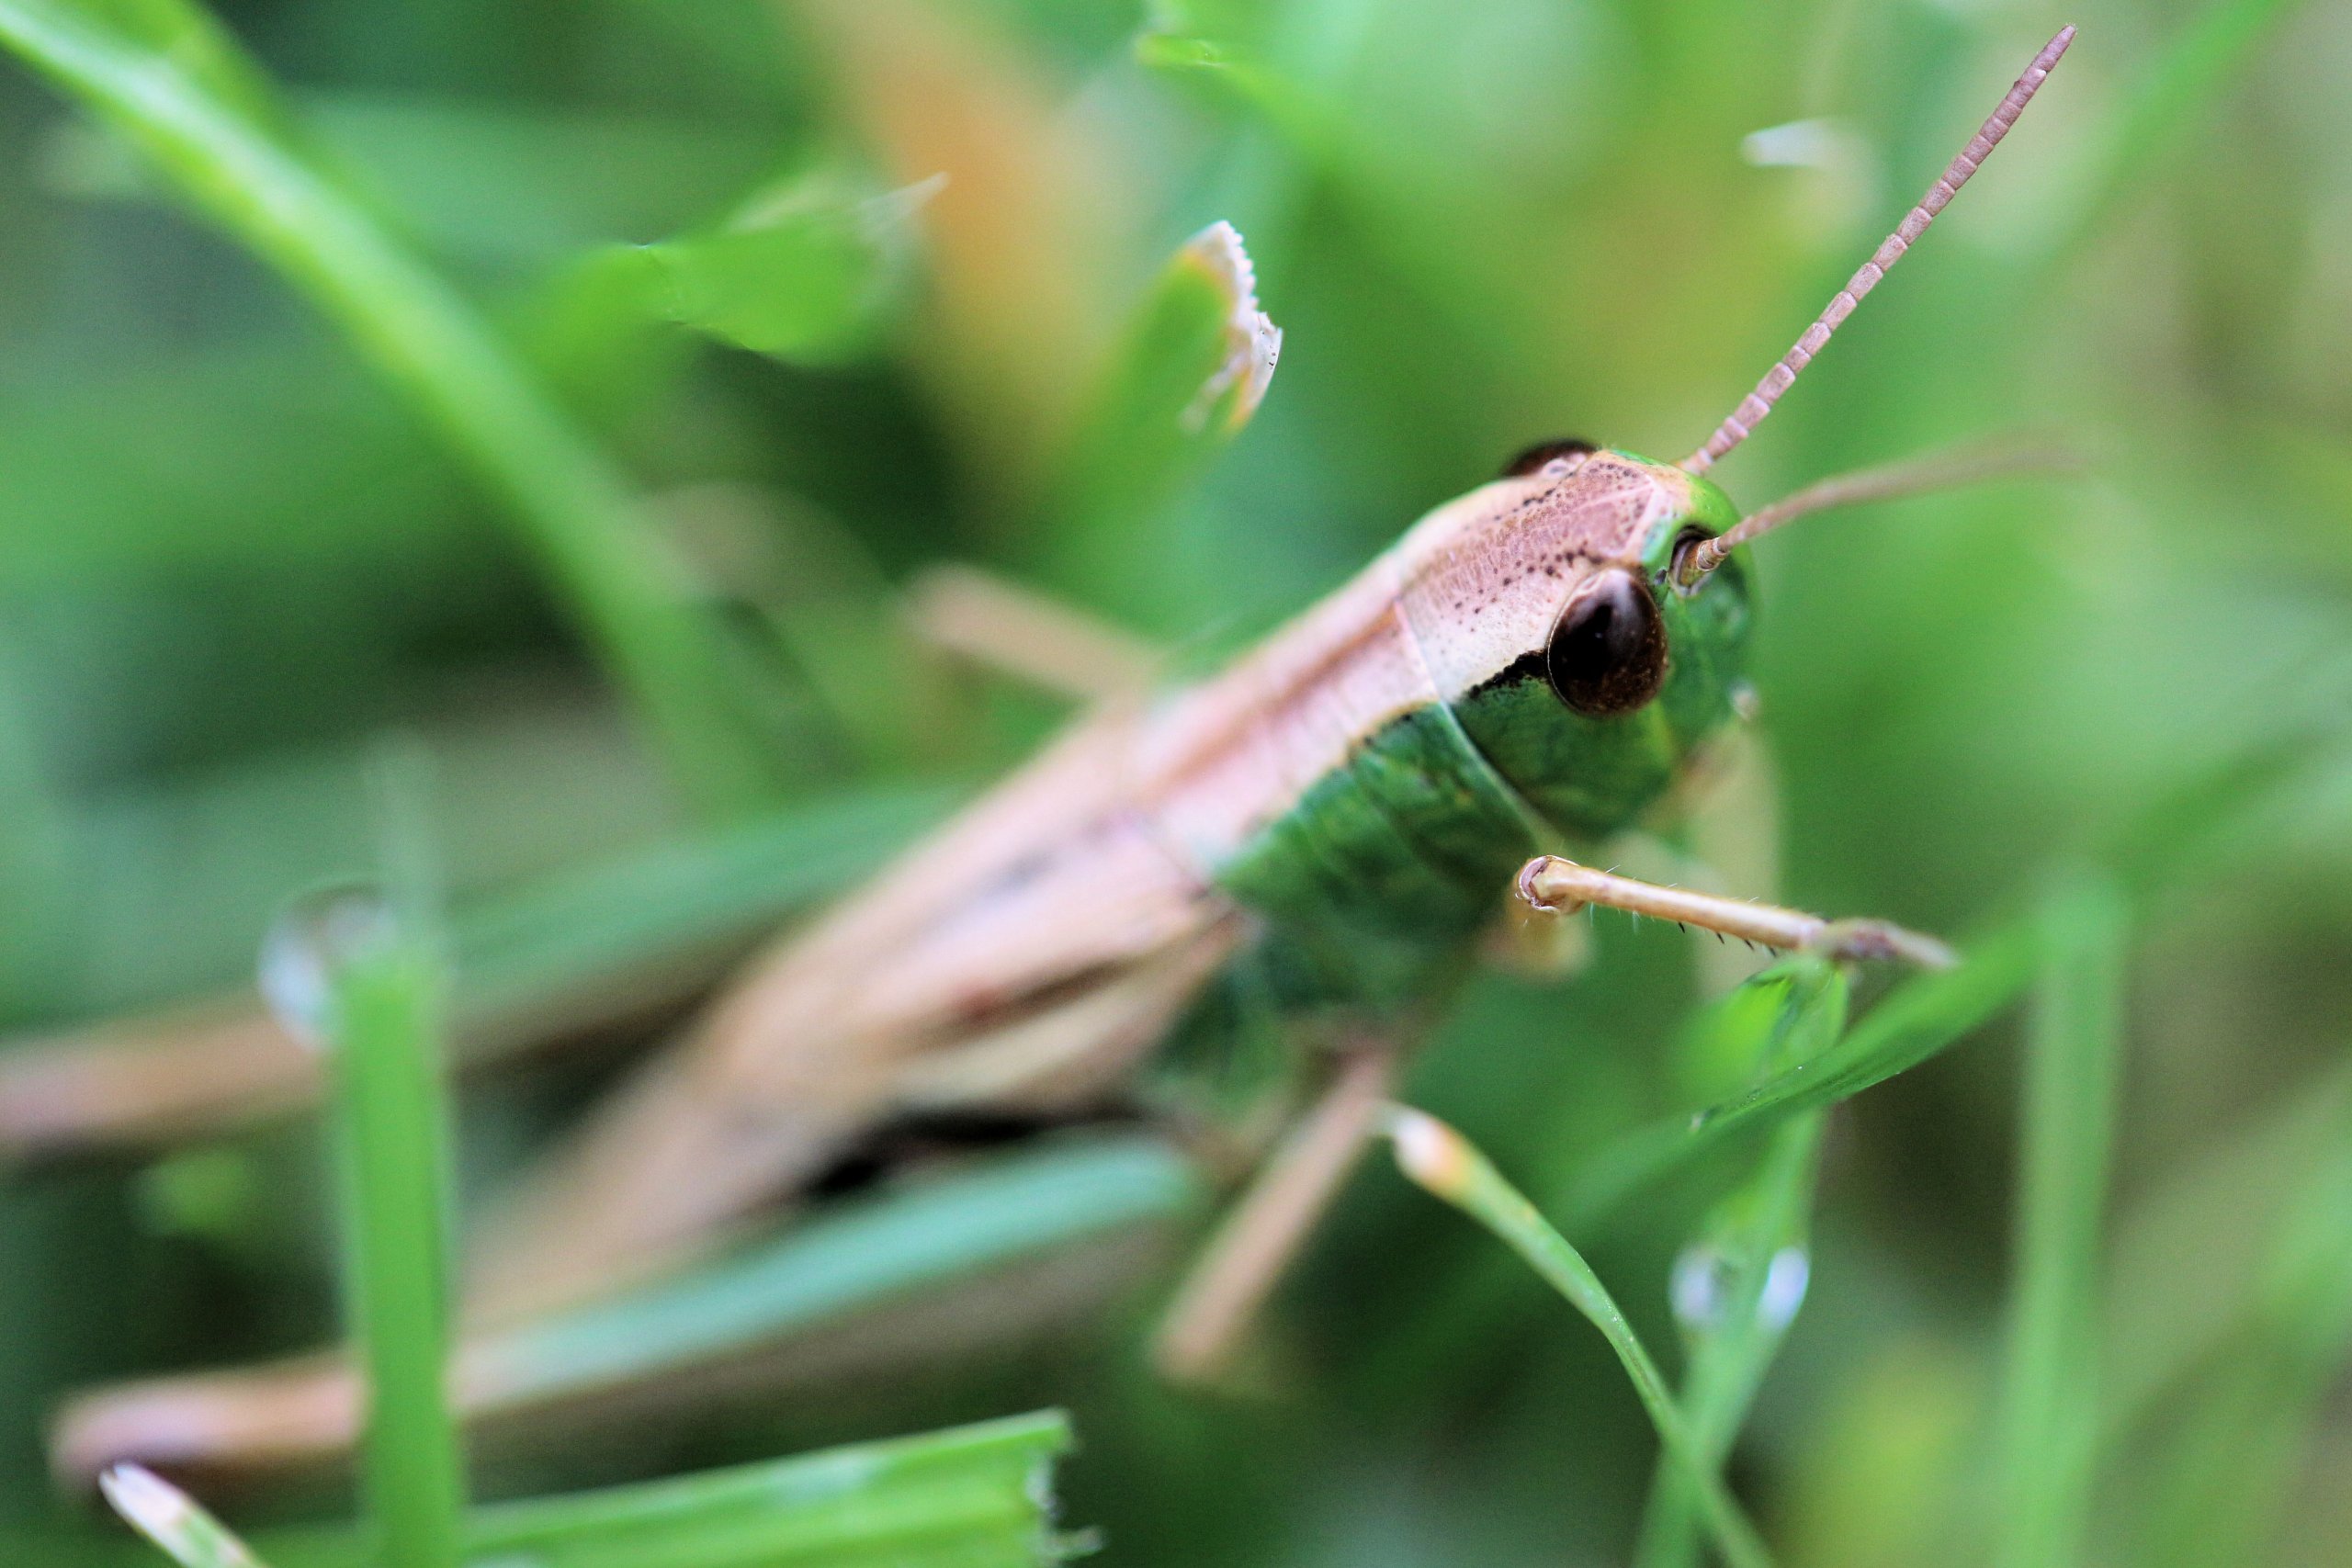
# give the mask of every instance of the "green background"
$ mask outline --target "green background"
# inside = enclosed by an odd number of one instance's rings
[[[431,859],[458,914],[729,822],[970,792],[1051,728],[1056,703],[918,647],[898,591],[929,563],[981,562],[1207,663],[1330,588],[1415,517],[1540,438],[1571,434],[1669,457],[1698,443],[1933,175],[2058,22],[2082,36],[2002,153],[1719,479],[1750,507],[1833,471],[2022,427],[2078,449],[2079,473],[1807,521],[1758,548],[1760,730],[1777,764],[1779,893],[1807,908],[1889,917],[1966,942],[2086,866],[2199,857],[2142,908],[2131,957],[2110,1211],[2097,1249],[2099,1395],[2088,1562],[2325,1563],[2352,1532],[2352,1437],[2338,1376],[2352,1345],[2343,1052],[2352,1011],[2352,10],[2287,4],[1609,4],[1574,0],[1188,0],[1145,12],[1104,0],[304,2],[220,8],[273,86],[202,58],[168,5],[0,6],[171,41],[204,92],[286,148],[476,312],[577,446],[481,456],[484,403],[442,407],[352,345],[380,292],[334,317],[184,204],[181,180],[21,68],[0,73],[0,1017],[30,1032],[233,988],[285,898],[379,864],[369,776],[388,740],[428,770]],[[686,1388],[659,1420],[546,1425],[481,1456],[478,1489],[508,1494],[647,1475],[1059,1403],[1080,1432],[1063,1510],[1122,1563],[1624,1562],[1655,1451],[1644,1413],[1600,1339],[1529,1278],[1464,1290],[1495,1250],[1456,1216],[1369,1165],[1254,1345],[1242,1393],[1182,1395],[1152,1382],[1138,1347],[1190,1242],[1183,1224],[947,1314],[956,1325],[716,1405]],[[1826,1137],[1809,1295],[1729,1472],[1784,1561],[1823,1565],[1985,1562],[2005,1536],[2004,1472],[2026,1462],[1997,1420],[2021,1073],[2012,1022],[1837,1111]],[[78,1156],[0,1176],[0,1524],[119,1542],[46,1479],[40,1427],[64,1388],[314,1344],[332,1325],[335,1264],[314,1135],[278,1124],[153,1160]],[[1589,967],[1564,987],[1484,979],[1417,1066],[1409,1092],[1521,1176],[1729,1088],[1672,1042],[1709,981],[1675,930],[1599,918]],[[1220,217],[1243,231],[1285,347],[1267,403],[1226,450],[1168,451],[1122,423],[1127,322],[1175,246]],[[651,1032],[639,1026],[468,1089],[458,1153],[469,1193],[486,1188]],[[1669,1368],[1668,1268],[1724,1179],[1672,1181],[1579,1242]],[[846,867],[880,857],[922,812],[874,810],[816,836]],[[233,1519],[333,1514],[335,1481],[222,1495]],[[635,724],[598,647],[633,646],[672,716]],[[539,513],[481,470],[510,459],[556,490]],[[605,526],[656,551],[582,573]],[[1775,858],[1752,829],[1731,858],[1747,892]],[[2258,801],[2234,781],[2284,757],[2296,783]],[[640,567],[687,563],[666,600]]]

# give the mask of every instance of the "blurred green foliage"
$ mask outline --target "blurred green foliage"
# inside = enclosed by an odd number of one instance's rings
[[[977,560],[1113,615],[1196,665],[1264,630],[1529,441],[1571,433],[1671,457],[1703,436],[1915,196],[2057,22],[2083,35],[2004,152],[1719,477],[1750,505],[1826,473],[2022,424],[2080,446],[2086,473],[1809,521],[1761,547],[1760,729],[1777,764],[1779,888],[1804,907],[1890,917],[1962,940],[1971,964],[1883,998],[1866,976],[1851,1033],[1783,1062],[1749,1023],[1690,1022],[1715,972],[1672,929],[1597,919],[1591,964],[1566,986],[1478,981],[1409,1086],[1543,1202],[1677,1381],[1704,1447],[1771,1347],[1676,1330],[1668,1281],[1694,1241],[1737,1261],[1807,1247],[1811,1287],[1729,1452],[1729,1480],[1781,1561],[1835,1568],[2038,1560],[2018,1507],[2079,1512],[2086,1562],[2329,1563],[2352,1532],[2342,1380],[2352,1348],[2345,931],[2352,922],[2352,15],[2290,3],[1736,5],[1726,0],[878,0],[228,5],[11,0],[0,39],[41,66],[0,78],[0,1008],[28,1031],[241,987],[271,913],[297,892],[372,868],[366,759],[394,731],[433,763],[429,829],[462,931],[531,976],[723,936],[821,889],[1021,755],[1058,716],[1034,694],[942,662],[907,632],[899,588],[933,561]],[[964,1177],[935,1149],[810,1247],[892,1297],[862,1330],[832,1322],[755,1382],[682,1376],[661,1417],[537,1419],[480,1452],[476,1491],[507,1495],[647,1477],[1057,1403],[1083,1436],[1065,1508],[1126,1562],[1348,1562],[1684,1560],[1672,1521],[1642,1523],[1657,1444],[1614,1360],[1478,1236],[1381,1171],[1359,1179],[1255,1345],[1247,1395],[1176,1394],[1145,1376],[1136,1349],[1197,1205],[1159,1144],[1050,1148]],[[336,1257],[311,1199],[314,1130],[278,1123],[166,1163],[85,1157],[0,1175],[0,1526],[54,1562],[119,1561],[126,1539],[47,1480],[41,1424],[68,1387],[306,1347],[329,1331]],[[1186,329],[1167,259],[1216,219],[1239,227],[1285,349],[1267,402],[1227,451],[1131,447],[1159,389],[1133,347]],[[494,1180],[605,1080],[646,1022],[468,1086],[460,1182]],[[2051,936],[2082,864],[2104,864],[2129,895],[2128,954]],[[236,1523],[341,1514],[342,1489],[319,1479],[216,1498]],[[924,1203],[976,1254],[962,1282],[916,1290]],[[1011,1269],[956,1202],[1001,1203],[1004,1235],[1091,1237]],[[754,1324],[758,1257],[719,1295],[672,1303],[672,1323]],[[2028,1051],[2000,1009],[2041,974],[2049,993]],[[2095,1092],[2105,1007],[2120,1007],[2119,1101]],[[762,902],[760,867],[820,835],[825,848]],[[2087,1491],[2052,1500],[2038,1460],[2079,1463]],[[2106,1170],[2066,1141],[2113,1116]],[[1041,1196],[1091,1171],[1097,1203]]]

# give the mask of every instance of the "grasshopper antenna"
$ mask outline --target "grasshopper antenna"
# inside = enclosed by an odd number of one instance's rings
[[[1966,446],[1834,477],[1807,487],[1751,513],[1720,536],[1704,540],[1682,554],[1675,569],[1677,582],[1687,588],[1722,564],[1736,547],[1801,517],[1840,507],[1945,490],[2011,473],[2057,471],[2079,467],[2082,459],[2072,450],[2051,445],[2029,445],[2014,439],[1993,444]]]
[[[2071,43],[2077,29],[2067,25],[2042,49],[1985,122],[1926,194],[1786,354],[1722,423],[1703,446],[1677,465],[1691,474],[1702,473],[1741,444],[1764,418],[1836,330],[1905,253],[2003,139]]]

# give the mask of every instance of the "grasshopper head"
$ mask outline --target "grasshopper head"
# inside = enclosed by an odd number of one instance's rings
[[[1665,791],[1692,751],[1727,719],[1744,663],[1750,620],[1747,576],[1736,556],[1704,574],[1678,571],[1690,552],[1738,521],[1730,501],[1708,479],[1623,452],[1555,444],[1513,468],[1514,473],[1440,513],[1404,549],[1401,604],[1439,688],[1478,751],[1545,819],[1575,838],[1596,839],[1623,828]]]
[[[2009,467],[2049,465],[2032,455],[1910,464],[1827,480],[1743,519],[1703,472],[1746,440],[1829,339],[2000,142],[2072,41],[2070,26],[2048,43],[1939,179],[1795,344],[1700,447],[1673,467],[1569,441],[1531,449],[1497,482],[1431,515],[1401,545],[1394,566],[1402,606],[1436,685],[1477,750],[1542,815],[1568,833],[1597,838],[1624,826],[1665,790],[1693,749],[1728,716],[1749,630],[1748,588],[1736,547],[1791,520],[1834,506],[1920,491]]]

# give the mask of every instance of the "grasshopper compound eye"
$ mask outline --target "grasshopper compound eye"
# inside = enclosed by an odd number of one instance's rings
[[[1663,683],[1668,665],[1668,645],[1659,611],[1646,587],[1627,570],[1613,569],[1602,571],[1578,588],[1564,606],[1548,640],[1545,656],[1546,674],[1555,694],[1569,709],[1587,717],[1607,717],[1634,712],[1654,699]]]
[[[1597,448],[1590,443],[1577,438],[1559,438],[1532,445],[1519,453],[1503,468],[1501,478],[1521,478],[1537,474],[1554,462],[1568,464],[1580,457],[1591,455]]]

